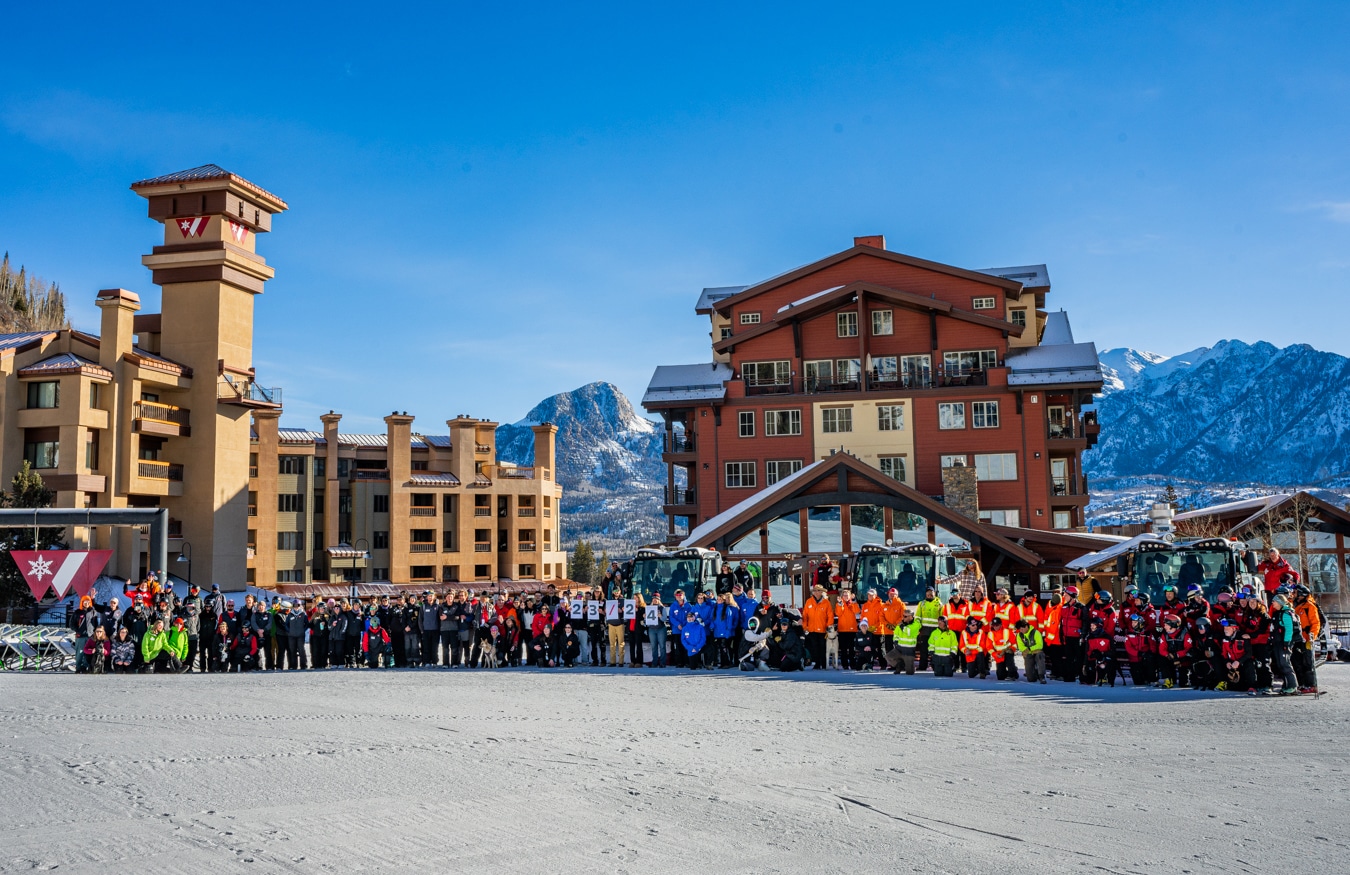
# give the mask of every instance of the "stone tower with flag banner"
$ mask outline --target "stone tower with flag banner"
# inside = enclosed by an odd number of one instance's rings
[[[190,436],[179,433],[170,437],[182,491],[165,501],[195,556],[194,582],[238,590],[245,582],[249,500],[250,421],[253,410],[280,410],[280,391],[257,383],[252,359],[254,301],[274,272],[256,252],[257,235],[270,231],[272,216],[287,209],[285,202],[258,186],[213,164],[137,182],[130,187],[148,201],[150,217],[164,224],[163,243],[142,259],[162,291],[162,310],[156,319],[138,319],[137,332],[143,349],[186,368],[181,397],[191,412]],[[122,398],[124,406],[147,399]],[[139,460],[147,456],[143,443]]]

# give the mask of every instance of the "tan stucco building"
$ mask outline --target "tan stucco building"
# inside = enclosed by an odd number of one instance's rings
[[[249,486],[248,581],[266,587],[323,582],[389,582],[397,584],[559,580],[566,575],[566,555],[560,543],[559,506],[562,492],[554,477],[556,425],[534,426],[534,467],[521,467],[496,461],[496,423],[462,416],[447,421],[448,435],[425,435],[413,431],[414,417],[400,412],[385,417],[385,433],[364,434],[339,432],[340,414],[324,414],[321,432],[280,427],[276,411],[257,411]]]

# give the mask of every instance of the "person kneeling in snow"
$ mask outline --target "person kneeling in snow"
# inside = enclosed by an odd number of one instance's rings
[[[699,614],[693,611],[689,611],[681,636],[682,641],[687,657],[687,664],[692,671],[704,667],[704,656],[703,651],[707,641],[707,631]],[[706,666],[710,670],[714,667],[710,664]]]
[[[369,620],[369,628],[363,633],[361,641],[362,650],[366,655],[368,667],[373,668],[380,668],[380,655],[384,655],[385,667],[392,665],[393,648],[388,632],[382,628],[377,617],[372,616]]]
[[[1099,686],[1107,685],[1114,686],[1116,672],[1115,659],[1112,653],[1113,640],[1102,621],[1094,618],[1089,625],[1084,670],[1084,683]]]

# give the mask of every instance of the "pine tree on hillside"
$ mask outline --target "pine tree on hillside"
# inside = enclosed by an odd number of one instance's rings
[[[0,529],[0,551],[4,554],[0,561],[0,604],[9,607],[31,606],[35,600],[10,554],[11,550],[28,550],[51,547],[60,543],[64,535],[63,529],[46,527],[38,530],[38,543],[34,543],[34,529],[30,527]],[[10,492],[0,492],[0,508],[43,508],[51,506],[54,494],[46,488],[40,474],[30,468],[26,460],[12,479]]]
[[[591,546],[585,541],[578,539],[572,553],[568,576],[570,580],[583,585],[590,585],[595,575],[595,567],[594,556]]]
[[[599,561],[596,565],[593,583],[598,583],[602,582],[605,574],[609,569],[611,560],[607,549],[603,550]]]
[[[1162,500],[1170,505],[1174,512],[1180,510],[1180,497],[1173,483],[1169,482],[1165,485],[1165,488]]]

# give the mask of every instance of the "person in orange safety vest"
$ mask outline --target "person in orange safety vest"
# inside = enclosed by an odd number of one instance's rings
[[[967,620],[965,631],[960,634],[960,649],[965,662],[968,678],[979,677],[986,680],[989,673],[989,646],[988,637],[983,629],[983,623],[978,618],[972,617]]]

